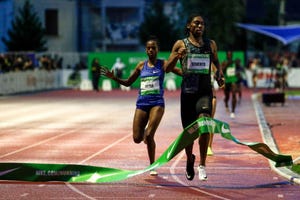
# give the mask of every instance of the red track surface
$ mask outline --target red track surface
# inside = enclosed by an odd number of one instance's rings
[[[137,91],[89,92],[65,90],[18,96],[0,97],[0,162],[70,163],[126,169],[142,169],[148,166],[146,147],[143,143],[135,145],[132,140],[131,131]],[[241,146],[215,135],[213,144],[214,156],[207,157],[207,166],[208,180],[204,182],[199,181],[196,175],[193,181],[187,181],[184,175],[186,159],[183,151],[168,163],[156,171],[160,174],[156,177],[150,177],[148,172],[120,182],[95,184],[76,184],[52,182],[38,182],[0,181],[0,199],[103,199],[299,199],[300,195],[299,185],[293,184],[270,168],[268,160],[245,146]],[[300,136],[297,132],[297,128],[300,121],[299,100],[288,100],[285,106],[274,106],[268,107],[261,105],[267,122],[272,125],[272,131],[281,154],[291,154],[294,160],[300,156]],[[241,104],[237,106],[236,119],[230,119],[223,106],[223,93],[219,90],[216,118],[230,123],[232,133],[235,137],[244,142],[263,142],[251,98],[252,91],[245,89]],[[166,92],[166,107],[165,114],[156,135],[157,157],[161,155],[180,133],[182,129],[179,114],[179,91],[174,92]],[[195,142],[194,152],[197,156],[195,167],[199,161],[198,146]]]

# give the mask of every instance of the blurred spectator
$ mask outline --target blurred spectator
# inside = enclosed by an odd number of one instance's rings
[[[75,89],[79,89],[81,81],[81,77],[80,70],[79,68],[75,67],[73,71],[68,78],[67,84],[73,88]]]
[[[120,60],[122,59],[118,57],[117,59],[116,57],[116,61],[112,67],[112,69],[114,72],[116,77],[120,79],[122,79],[123,73],[124,67],[125,69],[125,64]],[[119,86],[120,88],[120,83]]]
[[[100,71],[101,67],[100,62],[98,58],[94,58],[92,62],[91,70],[92,74],[92,80],[93,90],[98,92],[99,90],[99,85],[100,75]]]
[[[291,61],[290,66],[294,68],[296,67],[299,67],[300,63],[299,65],[299,60],[297,60],[297,56],[296,53],[292,53],[292,54],[291,58],[290,63]]]
[[[289,62],[288,58],[284,57],[282,57],[278,62],[275,69],[275,82],[274,86],[277,91],[282,91],[288,87],[288,86],[287,78],[289,67],[290,69]]]
[[[246,87],[248,87],[247,78],[246,79],[246,74],[244,66],[242,66],[241,61],[240,59],[236,59],[235,62],[236,71],[237,83],[236,81],[237,89],[238,99],[238,103],[240,103],[242,98],[242,92],[243,86]]]
[[[260,60],[257,58],[253,58],[252,62],[250,63],[249,68],[252,72],[252,76],[253,88],[256,89],[258,76],[258,71],[260,67]]]

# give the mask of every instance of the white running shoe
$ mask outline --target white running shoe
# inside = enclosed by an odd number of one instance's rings
[[[199,165],[198,168],[199,176],[199,180],[204,181],[208,180],[207,179],[206,170],[205,171],[205,166],[201,165]]]
[[[235,119],[235,114],[233,112],[230,114],[230,118]]]
[[[150,176],[157,176],[158,175],[157,171],[153,170],[150,171]]]

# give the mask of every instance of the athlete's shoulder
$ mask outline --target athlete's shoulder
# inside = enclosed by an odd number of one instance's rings
[[[175,42],[175,45],[179,46],[183,46],[185,42],[186,38],[182,39],[180,39]]]
[[[208,39],[208,43],[212,46],[216,46],[216,44],[215,40],[212,39]]]
[[[163,59],[157,59],[158,63],[163,65],[165,62],[165,60]]]
[[[141,61],[137,64],[136,69],[137,71],[141,71],[143,68],[143,67],[147,61],[146,59],[145,61]]]
[[[216,40],[209,39],[208,42],[209,46],[212,51],[217,51],[217,45],[215,41]]]

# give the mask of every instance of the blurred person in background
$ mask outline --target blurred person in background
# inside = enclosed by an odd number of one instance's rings
[[[248,87],[248,86],[246,78],[246,72],[244,66],[242,66],[241,61],[240,59],[236,59],[235,61],[236,69],[237,83],[236,81],[237,87],[238,101],[237,99],[238,104],[240,104],[242,99],[242,91],[243,87]]]
[[[227,112],[230,112],[230,118],[234,119],[235,117],[235,112],[237,101],[236,95],[237,93],[237,82],[238,80],[236,72],[236,67],[235,63],[232,58],[233,54],[231,51],[227,51],[226,54],[226,59],[222,64],[222,69],[224,73],[225,81],[224,95],[225,95],[224,99],[225,107]],[[231,106],[229,109],[229,100],[231,97]]]
[[[123,75],[123,71],[126,66],[125,65],[121,60],[122,59],[118,57],[117,59],[116,57],[116,61],[112,67],[113,72],[114,71],[117,78],[122,79]]]
[[[99,58],[94,58],[92,62],[91,70],[92,74],[92,80],[93,90],[97,92],[99,91],[99,84],[101,67],[100,63]]]

